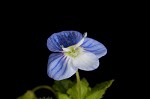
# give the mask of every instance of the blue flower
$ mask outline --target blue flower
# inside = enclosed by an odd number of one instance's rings
[[[91,71],[97,69],[99,65],[99,58],[100,58],[105,55],[106,55],[107,51],[106,47],[101,43],[91,38],[88,38],[86,33],[83,35],[80,33],[76,31],[60,31],[62,32],[55,33],[50,36],[47,41],[47,46],[49,50],[57,53],[53,53],[49,56],[48,63],[47,72],[49,77],[54,79],[55,80],[61,80],[66,79],[70,77],[74,74],[75,74],[78,69],[80,69],[86,71]]]

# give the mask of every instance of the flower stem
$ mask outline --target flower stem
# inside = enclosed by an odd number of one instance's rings
[[[80,78],[78,70],[76,73],[77,86],[78,95],[78,99],[81,99],[81,89]]]
[[[55,92],[50,86],[46,85],[40,85],[42,86],[38,86],[31,90],[34,92],[40,89],[47,89],[51,91],[55,96],[57,99],[57,94]]]

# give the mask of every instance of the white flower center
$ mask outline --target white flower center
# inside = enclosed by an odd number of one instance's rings
[[[63,51],[65,54],[66,55],[74,58],[78,56],[78,55],[82,53],[83,50],[84,49],[80,47],[83,43],[86,37],[87,37],[87,33],[84,33],[83,37],[77,44],[70,46],[66,48],[65,48],[62,46]]]
[[[69,50],[68,52],[64,52],[64,54],[73,58],[74,58],[81,54],[83,50],[81,47],[79,47],[75,49],[75,47],[73,46],[71,46],[66,49],[70,49]]]

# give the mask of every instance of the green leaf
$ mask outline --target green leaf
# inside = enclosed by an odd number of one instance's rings
[[[81,99],[84,99],[86,95],[91,89],[89,86],[89,85],[86,79],[85,78],[80,81],[81,87]],[[78,99],[78,88],[77,84],[74,84],[74,86],[72,88],[68,89],[67,93],[70,95],[71,99]]]
[[[101,99],[105,93],[108,87],[109,88],[110,87],[114,80],[109,80],[111,81],[106,81],[101,83],[97,85],[93,88],[92,87],[91,93],[90,91],[85,99]]]
[[[71,99],[67,94],[63,94],[58,92],[58,99]]]
[[[18,99],[38,99],[34,93],[33,91],[28,90],[25,94],[17,98]]]
[[[52,87],[54,90],[62,93],[66,93],[67,90],[73,86],[73,82],[71,80],[65,79],[67,80],[55,81],[53,86]]]

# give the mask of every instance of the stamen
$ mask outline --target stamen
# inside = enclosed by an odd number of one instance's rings
[[[61,46],[63,50],[63,52],[69,52],[71,50],[68,48],[64,48],[64,46],[62,44]]]
[[[75,45],[74,49],[78,48],[79,46],[83,44],[84,40],[87,36],[87,32],[86,32],[83,34],[83,38]]]
[[[83,35],[84,39],[85,38],[87,37],[87,33],[86,31]]]

